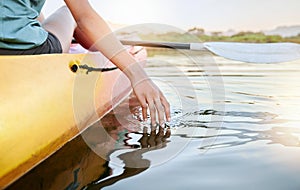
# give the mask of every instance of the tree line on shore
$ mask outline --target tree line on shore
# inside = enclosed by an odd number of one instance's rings
[[[169,32],[161,34],[157,34],[151,33],[147,34],[143,34],[140,36],[142,39],[149,40],[169,41],[188,42],[193,42],[196,40],[204,42],[214,41],[233,42],[237,42],[260,43],[267,43],[284,42],[288,42],[299,43],[300,45],[300,32],[298,35],[290,37],[283,37],[279,35],[267,35],[262,32],[254,32],[248,31],[244,32],[240,32],[230,35],[225,35],[224,33],[220,32],[213,32],[207,33],[203,30],[205,29],[198,28],[194,27],[196,28],[189,29],[185,34],[174,32]]]

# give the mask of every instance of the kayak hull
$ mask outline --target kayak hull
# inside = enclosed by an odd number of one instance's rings
[[[0,162],[0,187],[4,188],[19,178],[59,149],[69,141],[77,136],[89,126],[101,118],[124,99],[130,93],[131,89],[130,82],[119,69],[106,72],[101,72],[79,68],[83,65],[93,68],[110,68],[115,66],[100,54],[61,54],[56,55],[15,56],[0,56],[0,88],[1,92],[0,97],[0,151],[1,155]],[[143,50],[134,56],[138,61],[145,60],[146,54]],[[76,72],[70,68],[75,65],[77,68]]]

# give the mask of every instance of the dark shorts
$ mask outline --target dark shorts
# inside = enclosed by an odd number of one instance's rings
[[[45,54],[62,53],[62,47],[60,42],[57,37],[50,33],[48,33],[48,37],[45,42],[41,45],[37,47],[35,47],[31,49],[24,50],[14,49],[1,49],[0,47],[0,55],[28,55]]]

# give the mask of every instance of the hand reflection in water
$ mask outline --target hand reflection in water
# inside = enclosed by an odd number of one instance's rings
[[[170,137],[171,134],[170,129],[169,127],[166,128],[166,132],[164,134],[164,129],[163,127],[159,127],[157,134],[156,133],[157,127],[152,125],[150,135],[148,135],[147,131],[147,127],[144,127],[142,136],[139,140],[140,143],[142,148],[152,148],[156,149],[158,148],[162,148],[166,146],[166,139]]]
[[[89,185],[85,189],[100,189],[103,187],[109,186],[121,180],[138,174],[148,169],[151,164],[151,160],[146,159],[142,156],[144,153],[159,149],[165,148],[169,140],[166,140],[170,137],[171,133],[170,127],[166,126],[166,128],[159,126],[157,131],[157,127],[152,127],[149,135],[148,132],[148,128],[146,127],[143,128],[142,137],[138,141],[140,144],[141,149],[139,149],[129,152],[125,152],[117,157],[122,160],[124,165],[123,169],[123,173],[117,176],[110,177],[103,179],[101,179]]]

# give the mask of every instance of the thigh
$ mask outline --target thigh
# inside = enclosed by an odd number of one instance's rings
[[[43,21],[42,25],[44,29],[51,33],[55,36],[57,37],[61,44],[63,52],[65,53],[69,51],[70,46],[73,36],[74,31],[76,27],[76,23],[72,16],[71,12],[69,10],[66,6],[63,6]]]

